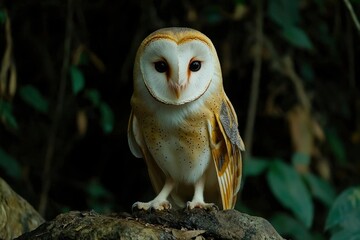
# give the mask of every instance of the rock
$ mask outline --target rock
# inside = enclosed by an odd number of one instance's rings
[[[74,211],[58,215],[54,220],[45,223],[35,230],[19,237],[18,240],[35,239],[39,240],[72,239],[117,239],[197,239],[243,239],[250,240],[265,239],[272,240],[283,239],[276,231],[267,220],[242,213],[235,210],[217,211],[208,211],[201,209],[195,209],[193,210],[177,210],[148,212],[144,211],[139,211],[132,214],[125,213],[102,215],[92,211],[88,212],[84,212]]]
[[[44,222],[44,220],[34,208],[25,200],[11,189],[7,183],[0,177],[0,239],[12,239],[19,236],[24,233],[30,231],[34,229]]]

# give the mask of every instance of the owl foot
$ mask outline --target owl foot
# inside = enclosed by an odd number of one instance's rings
[[[172,206],[169,201],[165,200],[163,201],[153,200],[149,202],[135,202],[132,206],[132,210],[146,210],[144,211],[151,210],[155,210],[159,211],[171,209],[172,207]]]
[[[201,208],[207,210],[219,210],[218,206],[216,204],[212,203],[208,203],[196,201],[188,201],[187,204],[187,209],[190,210],[196,208]]]

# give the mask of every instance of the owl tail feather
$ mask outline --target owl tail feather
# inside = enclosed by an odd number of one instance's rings
[[[184,208],[186,205],[185,201],[177,194],[176,193],[172,193],[169,198],[169,201],[175,204],[172,204],[175,209],[182,208]]]

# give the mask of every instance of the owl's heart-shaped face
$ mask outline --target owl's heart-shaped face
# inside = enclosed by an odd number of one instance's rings
[[[139,60],[141,75],[147,89],[154,98],[162,103],[174,105],[181,105],[195,100],[202,96],[208,88],[212,80],[214,73],[214,57],[210,46],[202,39],[194,37],[179,39],[174,39],[170,37],[156,35],[146,42],[141,56]]]

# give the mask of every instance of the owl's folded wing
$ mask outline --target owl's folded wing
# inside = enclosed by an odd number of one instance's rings
[[[149,152],[142,135],[138,121],[135,115],[132,110],[130,116],[128,126],[128,143],[131,151],[134,156],[138,158],[143,158],[146,162],[148,169],[150,179],[154,189],[156,193],[159,193],[164,184],[165,180],[165,176],[164,175]]]
[[[216,168],[223,207],[223,209],[229,209],[234,208],[236,202],[237,194],[240,188],[242,169],[241,151],[245,149],[243,142],[238,131],[237,117],[232,106],[226,96],[221,105],[220,111],[215,114],[215,122],[211,126],[210,132],[212,144],[212,154]]]
[[[142,158],[143,156],[142,150],[141,149],[139,145],[141,144],[142,140],[140,133],[138,124],[137,119],[132,111],[130,115],[128,126],[128,143],[131,151],[134,156],[138,158]]]

